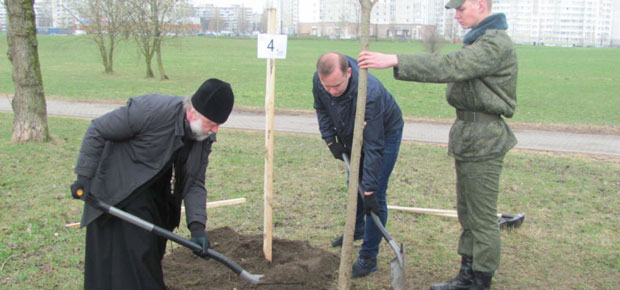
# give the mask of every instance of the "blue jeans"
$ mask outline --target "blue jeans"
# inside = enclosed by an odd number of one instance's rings
[[[376,195],[380,209],[380,213],[379,217],[384,227],[387,223],[388,214],[387,210],[386,191],[387,191],[389,178],[395,165],[397,159],[402,137],[402,128],[398,132],[386,137],[383,152],[383,162],[380,169],[377,192],[373,193]],[[364,212],[363,200],[358,193],[355,232],[364,230],[364,238],[359,255],[372,259],[376,259],[379,251],[379,245],[383,237],[382,234],[369,215],[366,223],[366,216]]]

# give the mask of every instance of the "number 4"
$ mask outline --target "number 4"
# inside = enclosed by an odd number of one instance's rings
[[[267,46],[267,48],[271,50],[273,53],[274,47],[274,41],[275,40],[271,39]]]

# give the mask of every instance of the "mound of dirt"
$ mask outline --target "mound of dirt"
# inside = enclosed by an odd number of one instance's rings
[[[272,263],[267,262],[264,257],[262,246],[263,240],[262,235],[242,236],[229,227],[208,230],[207,234],[211,243],[211,248],[234,261],[251,274],[265,274],[258,285],[253,285],[240,277],[228,268],[213,259],[205,260],[196,256],[187,248],[177,245],[164,259],[162,263],[166,285],[171,289],[332,289],[338,277],[337,272],[340,258],[335,254],[311,246],[308,242],[279,239],[273,239],[272,250]]]

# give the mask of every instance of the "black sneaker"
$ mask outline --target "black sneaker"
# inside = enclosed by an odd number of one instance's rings
[[[332,247],[341,247],[343,243],[343,235],[342,235],[334,241],[332,243]],[[364,231],[357,231],[355,232],[354,233],[354,239],[355,241],[363,239],[364,235]]]
[[[358,278],[366,276],[373,272],[377,271],[378,269],[377,263],[376,259],[371,259],[360,256],[355,264],[353,265],[352,270],[352,278]]]

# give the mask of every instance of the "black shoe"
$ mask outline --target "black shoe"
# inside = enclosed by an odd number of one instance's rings
[[[466,290],[471,288],[474,284],[474,275],[472,265],[473,260],[470,258],[462,257],[461,266],[459,273],[456,277],[446,282],[437,284],[433,284],[430,288],[432,290]]]
[[[488,272],[484,272],[474,271],[474,283],[472,288],[469,289],[476,290],[490,290],[491,282],[493,275],[493,273]]]
[[[377,271],[378,269],[376,259],[371,259],[360,256],[355,264],[353,265],[352,270],[352,278],[357,278],[366,276],[373,272]]]
[[[343,243],[343,235],[342,235],[334,241],[332,243],[332,247],[341,247]],[[354,239],[355,241],[363,239],[364,235],[364,231],[357,231],[355,232],[354,233]]]

